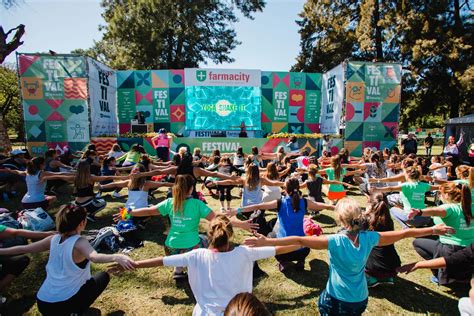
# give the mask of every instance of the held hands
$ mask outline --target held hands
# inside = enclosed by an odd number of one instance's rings
[[[447,226],[444,224],[439,224],[432,227],[433,231],[433,235],[448,235],[453,234],[457,231],[455,229],[449,226]]]
[[[267,244],[267,238],[263,235],[256,233],[253,235],[256,237],[252,237],[248,238],[244,241],[244,245],[252,247],[259,247],[266,246]]]
[[[416,216],[422,216],[423,212],[419,209],[412,208],[408,214],[407,217],[410,221],[412,219]]]
[[[137,265],[134,260],[127,256],[122,254],[118,254],[114,255],[114,261],[115,261],[117,266],[124,270],[135,270],[135,268]]]
[[[228,217],[229,217],[229,218],[234,216],[237,215],[238,212],[237,209],[233,208],[229,209],[228,209],[224,211],[223,210],[223,214]]]

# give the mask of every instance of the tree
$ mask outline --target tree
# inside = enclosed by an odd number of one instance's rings
[[[16,131],[20,140],[24,140],[24,123],[18,83],[18,79],[16,71],[13,64],[9,64],[0,66],[0,118],[1,122],[0,127],[0,132],[3,130],[5,134],[8,129]],[[11,148],[8,138],[2,135],[2,142],[8,142],[7,144],[2,143],[0,147]]]
[[[103,0],[101,4],[104,9],[103,15],[106,24],[99,28],[105,32],[101,41],[96,42],[92,48],[87,50],[77,50],[73,53],[85,53],[117,69],[178,69],[188,67],[197,67],[201,61],[205,63],[210,60],[216,63],[230,62],[234,60],[228,55],[240,43],[236,38],[236,33],[232,26],[238,20],[235,11],[239,10],[246,18],[252,18],[252,13],[263,10],[265,4],[264,0],[235,0],[231,1],[215,0],[190,1],[185,0]]]
[[[374,61],[400,61],[404,69],[401,114],[401,126],[405,129],[410,123],[414,126],[424,126],[451,117],[472,113],[473,95],[473,35],[472,15],[468,0],[440,0],[436,1],[418,0],[384,0],[350,0],[324,1],[308,0],[300,17],[301,51],[292,70],[299,71],[326,71],[347,59]],[[440,116],[439,120],[432,120],[433,115]]]

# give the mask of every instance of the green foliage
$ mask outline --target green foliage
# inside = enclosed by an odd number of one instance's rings
[[[240,43],[236,38],[236,33],[232,26],[238,20],[235,14],[236,9],[241,11],[245,17],[252,18],[252,12],[261,11],[266,3],[262,0],[241,0],[227,1],[205,0],[199,1],[177,0],[103,0],[101,4],[104,10],[103,16],[106,24],[99,28],[104,31],[104,37],[88,50],[76,50],[75,53],[85,53],[117,69],[178,69],[188,67],[197,67],[199,63],[210,61],[217,63],[230,62],[234,60],[228,54]]]
[[[473,56],[473,37],[472,10],[468,0],[441,0],[437,1],[409,0],[398,1],[394,0],[349,0],[325,1],[308,0],[300,17],[301,50],[293,71],[326,71],[347,59],[373,61],[397,61],[402,63],[404,70],[401,115],[401,127],[441,124],[446,118],[474,113],[473,96],[474,68],[472,64]]]
[[[24,125],[21,101],[20,98],[20,93],[18,83],[18,79],[16,71],[13,65],[0,65],[0,113],[2,114],[4,127],[18,133],[20,139],[24,134]]]

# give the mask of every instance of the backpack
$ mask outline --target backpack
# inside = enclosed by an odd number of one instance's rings
[[[3,213],[1,214],[0,215],[0,225],[3,225],[9,228],[19,229],[23,229],[20,223],[11,216],[11,213]],[[0,240],[0,248],[7,248],[19,245],[23,245],[26,244],[26,239],[22,237],[10,237],[12,238],[8,238]]]
[[[18,221],[23,227],[25,229],[33,231],[47,231],[55,229],[55,224],[53,220],[48,213],[46,213],[41,207],[37,207],[39,208],[28,210],[24,210],[20,212],[18,217]]]

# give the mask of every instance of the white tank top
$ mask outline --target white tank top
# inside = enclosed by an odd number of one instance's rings
[[[76,294],[83,285],[91,278],[90,267],[90,262],[88,262],[85,268],[81,269],[73,260],[73,252],[74,246],[80,235],[70,236],[60,244],[61,236],[59,234],[52,237],[50,245],[50,253],[46,269],[47,274],[46,278],[37,294],[37,298],[42,301],[52,303],[59,302],[67,300]]]
[[[22,203],[32,203],[41,202],[45,200],[45,193],[44,195],[46,185],[46,181],[40,181],[40,172],[39,172],[35,175],[31,175],[27,174],[25,179],[27,187],[27,192],[22,199]]]
[[[148,207],[148,193],[147,191],[139,190],[129,190],[128,193],[128,197],[127,201],[125,205],[126,209],[131,208],[135,209]]]

